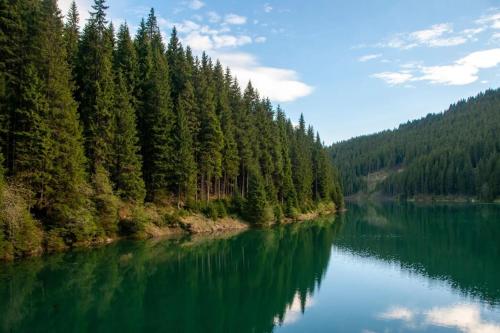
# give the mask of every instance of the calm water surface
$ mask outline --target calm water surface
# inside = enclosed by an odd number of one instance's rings
[[[311,223],[264,230],[254,230],[235,236],[138,242],[123,242],[96,250],[65,254],[0,266],[0,332],[334,332],[441,332],[500,333],[500,207],[484,205],[429,206],[385,204],[377,206],[350,206],[348,212],[340,217],[320,220]]]

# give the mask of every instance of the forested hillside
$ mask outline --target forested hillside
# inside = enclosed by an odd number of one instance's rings
[[[475,97],[453,104],[445,113],[431,114],[424,118],[401,125],[398,129],[356,138],[333,145],[331,149],[335,162],[340,170],[345,195],[352,195],[361,191],[381,191],[389,195],[408,197],[419,195],[446,195],[476,197],[489,202],[500,196],[500,89],[483,92]],[[372,189],[370,182],[378,177],[378,184]]]
[[[298,212],[311,210],[320,203],[342,204],[342,194],[331,159],[319,136],[302,118],[295,128],[279,107],[275,109],[269,100],[260,96],[250,82],[242,92],[235,77],[217,61],[213,62],[207,55],[195,56],[188,46],[182,46],[174,28],[168,45],[164,45],[154,10],[142,21],[134,38],[125,24],[115,29],[106,17],[105,0],[95,0],[90,17],[83,28],[79,27],[78,10],[75,3],[63,21],[55,0],[0,0],[0,142],[3,163],[0,197],[0,257],[25,256],[45,249],[54,250],[98,241],[124,232],[138,232],[147,223],[149,214],[155,216],[158,224],[169,220],[158,207],[174,207],[194,212],[201,211],[215,218],[230,212],[257,223],[295,216]]]

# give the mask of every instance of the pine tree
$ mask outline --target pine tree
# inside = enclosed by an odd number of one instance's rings
[[[249,221],[253,223],[260,224],[271,222],[274,217],[272,211],[269,206],[267,201],[265,187],[262,178],[259,173],[255,170],[251,170],[249,178],[249,186],[248,197],[246,203],[246,217]]]
[[[142,107],[142,148],[144,163],[144,176],[149,199],[154,200],[159,194],[166,193],[172,186],[173,170],[174,166],[173,155],[173,141],[172,132],[175,119],[173,114],[170,90],[169,73],[168,63],[164,55],[164,47],[155,15],[152,9],[148,19],[144,26],[145,40],[137,42],[149,48],[149,51],[139,50],[140,54],[145,55],[147,59],[141,59],[139,63],[146,64],[150,62],[151,66],[145,83],[142,84],[142,97],[141,101]]]
[[[141,165],[141,159],[139,152],[135,113],[130,102],[130,92],[127,88],[124,78],[120,70],[116,75],[116,81],[114,121],[114,133],[113,137],[114,141],[113,154],[112,178],[116,192],[124,199],[139,202],[143,202],[145,195],[145,189],[142,177]]]
[[[236,136],[236,128],[234,125],[234,117],[230,102],[230,90],[232,82],[232,78],[229,69],[227,69],[225,75],[223,85],[220,89],[222,89],[223,93],[219,102],[221,125],[224,138],[223,157],[222,165],[224,181],[224,194],[234,194],[237,178],[239,171],[239,164],[238,147],[235,136]]]
[[[182,196],[184,198],[185,203],[189,203],[192,199],[196,189],[195,183],[196,179],[196,166],[194,154],[192,136],[189,127],[187,115],[192,109],[195,103],[192,89],[189,82],[187,88],[179,96],[177,105],[176,124],[174,131],[175,135],[175,159],[176,163],[175,167],[178,199],[178,206],[180,206]]]
[[[186,82],[188,80],[187,65],[185,60],[184,53],[182,46],[177,35],[177,30],[175,26],[172,31],[169,43],[167,49],[166,53],[169,65],[170,72],[171,88],[172,101],[177,101],[179,96],[185,88]]]
[[[135,47],[130,34],[128,26],[126,24],[122,24],[118,29],[116,48],[114,55],[114,70],[121,72],[128,92],[131,104],[134,109],[138,108],[137,95],[137,89],[139,89],[139,70],[138,59]]]
[[[214,95],[211,77],[211,65],[206,54],[203,54],[200,83],[199,107],[201,111],[201,120],[200,139],[201,143],[200,152],[200,170],[204,191],[206,195],[205,199],[209,201],[210,197],[212,182],[220,179],[222,170],[222,150],[224,142],[219,119],[216,114],[215,107]]]
[[[90,20],[84,29],[79,49],[78,68],[78,83],[79,89],[78,94],[80,105],[80,112],[84,125],[87,155],[93,171],[97,165],[108,166],[112,152],[112,123],[114,104],[113,100],[114,84],[112,69],[112,40],[107,24],[105,11],[108,7],[104,5],[106,0],[95,0]]]
[[[281,142],[283,162],[283,170],[282,177],[278,181],[278,200],[285,206],[287,215],[291,214],[291,209],[298,206],[296,191],[293,183],[292,170],[292,163],[290,154],[290,137],[293,130],[290,123],[287,120],[283,111],[279,106],[277,112],[278,134]]]
[[[69,11],[66,17],[66,21],[63,32],[66,51],[69,66],[73,74],[71,75],[75,75],[76,64],[78,60],[78,46],[80,34],[79,27],[79,15],[75,1],[72,1]]]

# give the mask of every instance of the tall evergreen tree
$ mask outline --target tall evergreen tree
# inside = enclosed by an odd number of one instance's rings
[[[116,74],[115,108],[114,115],[114,131],[113,135],[114,143],[113,151],[112,178],[116,191],[122,198],[138,202],[143,202],[145,195],[145,188],[141,169],[142,165],[139,153],[138,139],[136,125],[136,119],[134,111],[130,102],[130,93],[120,70]]]
[[[220,179],[222,170],[222,151],[224,142],[219,119],[216,114],[215,105],[214,94],[211,77],[211,65],[206,54],[203,54],[202,65],[202,72],[200,86],[199,106],[201,111],[201,120],[200,139],[201,143],[200,152],[200,171],[202,179],[202,183],[204,190],[205,199],[209,201],[213,182]]]
[[[152,10],[144,27],[145,29],[139,37],[147,40],[137,42],[150,50],[139,50],[142,57],[143,53],[147,58],[141,59],[140,63],[146,64],[150,62],[150,70],[142,89],[142,134],[142,149],[144,161],[144,176],[149,199],[155,199],[158,194],[165,193],[172,187],[173,169],[173,141],[172,132],[175,119],[173,113],[170,91],[169,72],[168,64],[164,54],[164,47],[154,11]]]
[[[190,88],[190,82],[178,98],[176,120],[176,125],[174,130],[175,136],[175,159],[176,163],[175,166],[178,200],[178,206],[180,206],[183,197],[187,204],[193,199],[193,195],[196,191],[196,168],[195,157],[193,147],[193,138],[189,126],[187,114],[189,114],[194,106],[195,101],[192,88]]]
[[[134,109],[138,107],[137,96],[137,91],[139,83],[139,68],[137,54],[127,24],[122,24],[119,28],[117,35],[116,49],[114,55],[114,69],[122,74],[126,88],[130,97],[131,104]]]
[[[78,58],[78,47],[80,34],[79,27],[79,15],[77,7],[75,1],[72,1],[70,8],[66,16],[66,20],[63,32],[66,51],[68,62],[73,75],[75,75],[75,71]]]
[[[107,26],[105,0],[95,0],[91,17],[84,29],[79,48],[78,69],[78,96],[80,104],[80,112],[84,124],[87,154],[90,161],[91,169],[95,171],[97,164],[106,168],[109,164],[112,152],[112,122],[114,106],[113,96],[115,89],[112,69],[113,45],[112,37]]]

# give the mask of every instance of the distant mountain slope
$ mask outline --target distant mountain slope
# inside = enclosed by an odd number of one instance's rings
[[[389,195],[408,197],[419,195],[458,195],[478,197],[483,200],[490,201],[500,196],[500,89],[487,91],[476,96],[452,105],[447,111],[437,114],[429,114],[425,118],[400,125],[398,129],[385,131],[376,134],[359,137],[332,145],[331,152],[342,177],[345,195],[352,195],[359,192],[380,191]],[[374,186],[373,179],[378,180]]]

